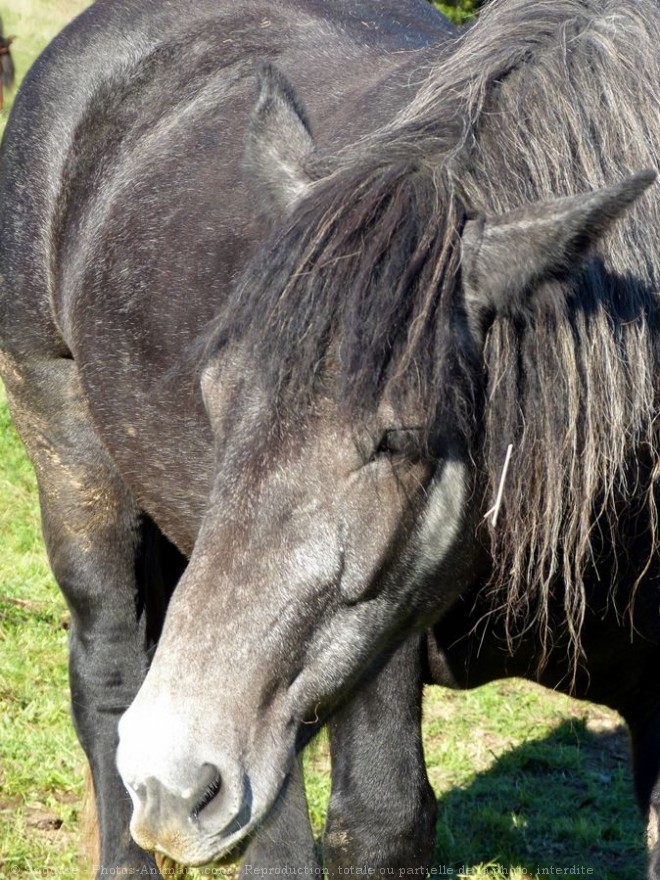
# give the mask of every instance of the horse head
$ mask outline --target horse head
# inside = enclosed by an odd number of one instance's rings
[[[500,215],[475,215],[460,201],[443,164],[436,166],[413,148],[327,167],[316,155],[309,124],[292,87],[271,69],[265,69],[248,139],[247,157],[274,220],[274,234],[248,268],[206,348],[201,389],[216,441],[216,477],[207,510],[189,565],[172,598],[159,646],[140,692],[120,723],[119,769],[135,805],[131,831],[140,845],[194,866],[220,858],[256,830],[279,800],[297,751],[380,660],[407,635],[436,621],[488,564],[487,548],[479,529],[486,507],[482,443],[485,400],[484,348],[490,327],[502,315],[530,322],[551,281],[579,274],[593,247],[656,177],[644,172],[606,189],[530,204]]]

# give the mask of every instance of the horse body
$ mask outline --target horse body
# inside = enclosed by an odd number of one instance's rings
[[[132,701],[145,673],[149,653],[162,623],[162,608],[193,547],[207,503],[215,467],[214,438],[200,396],[195,339],[225,301],[229,285],[273,223],[261,191],[266,183],[245,171],[245,135],[256,96],[257,62],[275,61],[316,96],[306,108],[321,150],[334,151],[386,120],[414,93],[420,73],[454,31],[422,1],[403,4],[339,3],[233,4],[197,3],[184,20],[170,3],[97,3],[56,39],[31,71],[17,101],[3,144],[1,198],[17,210],[2,213],[2,373],[14,416],[38,472],[46,542],[55,574],[72,610],[71,681],[76,727],[93,769],[102,837],[103,868],[138,868],[150,860],[128,838],[129,801],[114,768],[117,717]],[[302,832],[291,821],[278,836],[291,840],[291,858],[314,864],[313,844],[296,796],[293,812]],[[276,857],[253,852],[253,865]]]
[[[328,841],[330,857],[383,865],[424,863],[432,824],[419,747],[419,675],[414,634],[444,618],[470,630],[455,603],[475,589],[504,608],[504,636],[528,620],[537,665],[550,671],[558,650],[569,653],[565,671],[576,680],[595,610],[622,595],[640,608],[657,603],[656,546],[658,248],[647,229],[660,222],[660,199],[649,189],[658,161],[658,11],[644,0],[622,11],[608,0],[500,0],[445,54],[442,23],[420,3],[407,4],[400,29],[396,10],[362,3],[261,6],[200,5],[190,25],[175,22],[169,3],[97,4],[50,47],[19,96],[3,147],[0,199],[17,207],[1,221],[2,365],[14,416],[37,469],[47,545],[54,571],[72,609],[72,690],[79,733],[94,766],[108,864],[144,864],[122,825],[127,800],[112,764],[120,713],[119,769],[133,801],[132,834],[140,844],[193,865],[220,857],[274,821],[268,839],[293,826],[303,803],[295,775],[295,753],[333,711],[337,792]],[[140,577],[145,522],[152,522],[191,560],[175,590],[148,674],[150,569]],[[646,695],[637,738],[644,768],[643,807],[657,818],[658,696],[649,679],[657,651],[636,647],[633,661]],[[402,834],[390,846],[383,797],[389,783],[398,789],[396,825],[423,829],[406,850]],[[279,69],[262,66],[256,103],[249,98],[253,57],[276,61],[310,98],[308,111]],[[500,483],[506,445],[516,447],[496,526],[482,521]],[[391,709],[380,723],[397,750],[362,744],[375,705]],[[354,795],[356,756],[378,794],[371,806]],[[297,863],[313,863],[309,833],[296,831]],[[461,668],[439,623],[436,656]],[[98,63],[100,33],[114,37],[112,64]],[[90,68],[76,88],[68,57],[75,53]],[[416,69],[440,58],[413,99]],[[334,95],[325,86],[329,75],[345,85]]]

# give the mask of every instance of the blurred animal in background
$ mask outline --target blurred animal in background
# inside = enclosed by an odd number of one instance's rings
[[[0,16],[0,111],[2,111],[4,106],[4,89],[13,87],[15,75],[13,62],[10,51],[10,47],[15,38],[12,36],[5,37],[4,32],[2,19]]]

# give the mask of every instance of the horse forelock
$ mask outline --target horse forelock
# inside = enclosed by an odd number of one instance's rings
[[[340,407],[348,420],[369,417],[386,394],[391,401],[412,399],[428,411],[430,428],[437,405],[450,405],[437,399],[438,386],[447,384],[438,373],[448,361],[466,356],[457,345],[450,358],[447,348],[453,344],[447,317],[459,272],[459,241],[465,213],[449,192],[445,176],[398,155],[389,162],[363,162],[337,172],[317,184],[317,191],[300,205],[283,229],[250,267],[218,325],[212,347],[237,338],[254,353],[266,391],[279,412],[304,410],[329,375]],[[464,404],[474,392],[468,383],[458,388],[454,385],[446,391],[462,403],[449,407],[470,419],[472,407]]]
[[[622,5],[614,0],[494,0],[394,123],[340,155],[333,172],[319,183],[247,273],[216,330],[215,340],[241,337],[253,347],[275,398],[294,405],[309,396],[333,353],[338,363],[342,403],[355,415],[375,406],[385,392],[415,393],[433,418],[446,406],[467,433],[473,429],[477,391],[470,382],[474,364],[447,327],[459,275],[459,241],[466,210],[498,213],[528,203],[609,185],[640,169],[658,166],[660,137],[660,14],[651,0]],[[650,535],[657,520],[653,488],[660,467],[655,432],[660,241],[647,230],[660,227],[660,199],[652,190],[616,225],[572,282],[550,284],[535,315],[496,319],[484,348],[487,380],[483,443],[490,490],[497,494],[508,444],[514,449],[496,526],[490,526],[495,603],[506,609],[512,635],[536,620],[543,649],[566,637],[577,669],[587,598],[585,574],[598,550],[617,538],[619,509],[633,502]],[[551,620],[550,608],[560,595],[562,621]],[[639,578],[650,558],[635,567]],[[450,376],[445,364],[459,365]]]

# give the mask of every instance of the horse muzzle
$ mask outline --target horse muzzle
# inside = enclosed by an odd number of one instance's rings
[[[133,816],[131,822],[131,835],[144,850],[163,853],[177,862],[190,866],[202,865],[219,859],[241,839],[247,826],[251,824],[252,797],[248,777],[244,775],[231,786],[213,764],[205,763],[197,770],[193,784],[174,790],[152,775],[144,779],[124,779],[133,802]]]
[[[165,854],[179,864],[196,867],[219,861],[235,850],[268,814],[288,773],[293,744],[286,744],[278,762],[274,754],[267,754],[260,750],[265,768],[281,767],[278,775],[248,771],[243,755],[230,731],[218,743],[218,732],[206,732],[201,725],[186,725],[182,717],[171,716],[169,724],[157,724],[155,719],[164,717],[157,711],[145,713],[133,705],[120,721],[117,760],[119,772],[133,802],[133,813],[130,829],[135,842],[145,850]]]

